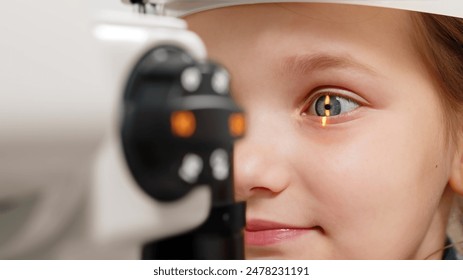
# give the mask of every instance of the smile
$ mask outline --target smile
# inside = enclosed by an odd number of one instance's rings
[[[320,230],[321,228],[317,226],[315,227],[298,227],[260,220],[252,220],[247,222],[247,225],[245,231],[245,241],[246,245],[251,246],[265,246],[279,243],[291,240],[315,230]]]

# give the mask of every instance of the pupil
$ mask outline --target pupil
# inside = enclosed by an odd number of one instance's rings
[[[341,100],[342,98],[335,96],[330,97],[329,102],[329,104],[325,104],[326,100],[326,95],[322,96],[316,100],[315,105],[315,112],[317,116],[327,116],[327,112],[329,112],[330,117],[339,115],[342,111],[342,107]]]

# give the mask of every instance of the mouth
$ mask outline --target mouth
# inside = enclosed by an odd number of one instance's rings
[[[269,221],[261,220],[251,220],[247,222],[245,233],[245,241],[246,245],[251,246],[266,246],[288,241],[295,239],[301,236],[309,233],[313,231],[319,231],[323,229],[319,226],[307,227],[301,227],[289,225],[282,224]]]

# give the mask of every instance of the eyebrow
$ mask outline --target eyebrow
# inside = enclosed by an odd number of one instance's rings
[[[294,55],[283,58],[281,65],[281,69],[286,72],[291,72],[297,74],[305,75],[310,72],[316,70],[325,70],[335,68],[339,68],[343,69],[347,68],[356,70],[370,74],[377,74],[377,72],[372,68],[355,60],[347,55],[343,56],[339,56],[327,54],[305,54],[301,55]]]

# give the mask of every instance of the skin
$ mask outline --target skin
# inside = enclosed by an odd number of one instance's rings
[[[441,252],[430,255],[443,247],[450,203],[455,189],[461,186],[461,155],[446,137],[437,88],[419,56],[411,39],[413,29],[409,12],[358,6],[295,3],[237,6],[207,11],[186,17],[191,29],[199,34],[205,43],[211,58],[221,63],[231,72],[233,96],[247,113],[247,135],[236,145],[235,156],[236,199],[247,201],[247,220],[265,220],[302,228],[318,227],[294,238],[266,246],[246,245],[246,258],[309,259],[406,259],[441,258]],[[344,96],[357,103],[358,107],[326,119],[326,126],[322,125],[322,118],[309,109],[320,89],[331,94]]]

